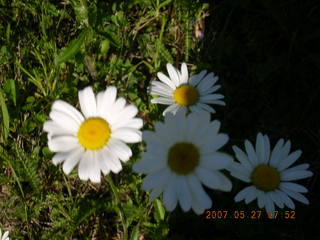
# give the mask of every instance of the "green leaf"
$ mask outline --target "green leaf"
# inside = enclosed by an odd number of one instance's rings
[[[34,76],[19,63],[19,61],[16,61],[15,63],[29,78],[28,80],[36,86],[41,90],[44,96],[46,96],[46,92],[42,85],[41,80],[40,78],[37,78],[37,76]],[[35,71],[34,72],[35,74]]]
[[[15,107],[16,105],[16,92],[15,81],[13,79],[9,79],[10,87],[12,98],[14,105]]]
[[[59,54],[55,59],[54,61],[56,65],[58,65],[69,60],[75,56],[79,51],[81,48],[88,33],[88,31],[83,31],[78,37],[78,38],[71,41],[68,46],[62,49]]]
[[[155,211],[155,217],[157,221],[163,221],[165,216],[165,210],[163,206],[163,205],[159,199],[157,199],[154,201]]]
[[[105,54],[106,56],[108,52],[110,47],[110,41],[107,39],[106,39],[102,41],[100,45],[100,50],[101,54],[105,56]]]
[[[130,240],[138,240],[139,238],[139,225],[137,225],[133,228],[130,238]]]
[[[5,101],[4,93],[3,92],[1,88],[0,91],[0,104],[2,113],[3,129],[3,134],[2,136],[5,141],[8,137],[9,131],[9,115],[7,107]]]

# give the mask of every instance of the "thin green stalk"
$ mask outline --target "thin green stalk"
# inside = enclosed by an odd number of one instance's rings
[[[63,176],[65,183],[67,187],[67,190],[72,202],[73,202],[73,198],[71,190],[70,185],[66,178],[64,174],[63,175]]]
[[[128,239],[128,230],[126,224],[124,215],[123,210],[121,206],[121,203],[119,197],[119,192],[117,191],[117,187],[115,186],[113,181],[110,175],[107,175],[107,180],[110,186],[116,202],[116,206],[117,206],[119,211],[118,213],[122,224],[124,236],[124,239]]]

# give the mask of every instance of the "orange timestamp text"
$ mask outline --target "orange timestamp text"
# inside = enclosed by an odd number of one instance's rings
[[[257,220],[262,218],[277,219],[295,219],[296,217],[296,212],[293,210],[288,210],[282,211],[278,210],[265,212],[266,211],[258,210],[245,211],[243,210],[231,210],[233,211],[227,210],[209,210],[205,211],[205,219],[250,219]]]

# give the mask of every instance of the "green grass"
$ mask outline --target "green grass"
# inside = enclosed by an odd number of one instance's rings
[[[279,1],[212,1],[132,0],[128,1],[76,0],[55,1],[43,0],[0,0],[0,228],[10,230],[11,239],[131,239],[256,239],[313,240],[319,236],[319,208],[320,130],[318,114],[320,55],[316,47],[319,43],[319,5],[316,0],[304,2],[291,0]],[[309,163],[314,174],[312,178],[301,181],[310,191],[307,195],[311,205],[306,206],[296,202],[296,220],[234,220],[206,220],[206,214],[198,216],[192,212],[184,213],[178,208],[172,213],[165,212],[161,201],[150,202],[148,194],[140,188],[144,177],[132,172],[132,164],[139,160],[146,147],[142,144],[132,145],[133,156],[120,173],[107,175],[99,185],[79,180],[76,171],[66,177],[61,168],[51,163],[52,154],[47,147],[47,137],[42,129],[55,99],[62,99],[76,106],[78,90],[91,84],[97,93],[110,85],[116,86],[119,94],[138,107],[140,116],[144,121],[144,129],[152,128],[153,123],[162,119],[161,114],[164,108],[151,104],[147,89],[150,81],[155,80],[157,71],[165,72],[165,63],[170,62],[178,66],[186,60],[195,74],[204,68],[214,72],[220,77],[221,91],[226,97],[226,107],[218,107],[214,117],[222,121],[222,132],[228,133],[230,141],[224,150],[232,154],[231,148],[233,144],[242,146],[244,139],[254,140],[258,131],[270,135],[272,147],[279,138],[291,139],[293,148],[302,150],[303,154],[299,162]],[[255,204],[234,203],[233,197],[245,185],[233,179],[234,188],[230,194],[207,190],[214,203],[212,210],[250,211],[258,208]],[[204,39],[194,39],[195,22],[203,19],[205,24]]]

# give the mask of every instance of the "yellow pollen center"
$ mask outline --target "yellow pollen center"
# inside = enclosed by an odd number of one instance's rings
[[[268,165],[258,165],[254,170],[251,175],[251,179],[254,185],[259,189],[266,192],[271,191],[277,189],[280,183],[280,175],[278,171],[274,168]]]
[[[174,145],[169,149],[168,156],[168,164],[171,170],[177,173],[182,175],[186,175],[194,171],[199,162],[199,154],[198,150],[193,144],[185,142],[181,142]]]
[[[188,106],[192,105],[196,103],[199,97],[199,93],[197,89],[194,87],[190,85],[182,85],[175,90],[173,94],[173,97],[176,103],[182,106]]]
[[[111,132],[108,122],[101,118],[95,117],[93,118],[89,118],[84,121],[81,125],[78,131],[78,139],[81,145],[86,149],[93,150],[97,150],[101,148],[106,145],[106,144],[110,138]]]

